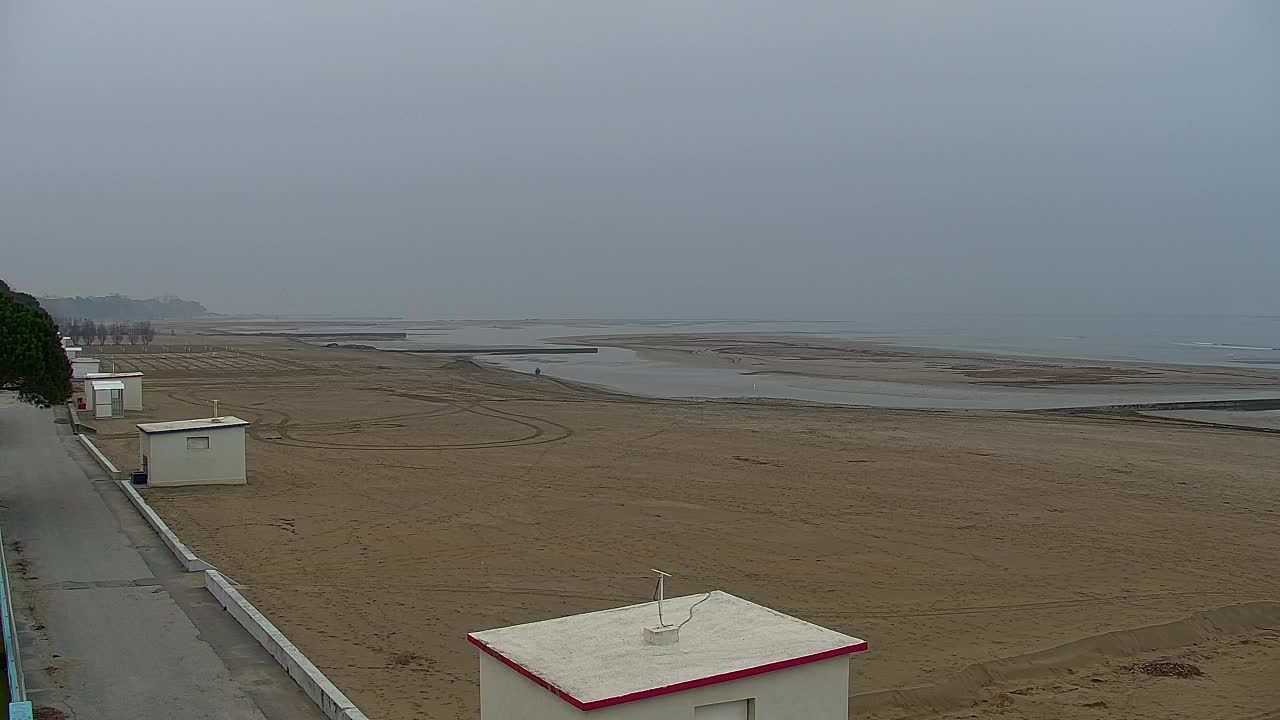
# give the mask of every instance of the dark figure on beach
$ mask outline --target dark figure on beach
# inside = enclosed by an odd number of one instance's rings
[[[540,367],[536,367],[534,373],[535,376],[539,376],[541,375],[541,371]]]

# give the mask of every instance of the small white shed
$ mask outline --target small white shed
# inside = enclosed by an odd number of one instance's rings
[[[246,484],[245,433],[248,422],[232,416],[224,417],[138,424],[141,467],[147,474],[147,485],[166,486],[212,484]]]
[[[93,389],[100,381],[121,381],[124,385],[123,409],[127,411],[143,411],[143,372],[129,372],[127,373],[89,373],[85,378],[86,405],[88,410],[94,410],[96,401]]]
[[[90,408],[93,412],[95,418],[102,419],[123,416],[125,387],[124,383],[118,380],[99,380],[95,382],[86,380],[86,396],[92,404]]]
[[[87,375],[91,373],[98,373],[100,369],[100,359],[91,357],[77,357],[71,360],[72,372],[73,379],[82,379]]]
[[[79,357],[79,353],[82,351],[82,347],[72,346],[66,346],[64,350],[69,360],[73,360]]]
[[[481,720],[584,720],[584,712],[593,720],[771,720],[775,719],[848,720],[849,655],[867,649],[865,641],[814,625],[720,591],[664,601],[663,644],[653,644],[646,629],[659,626],[656,602],[468,634],[468,640],[480,649]]]

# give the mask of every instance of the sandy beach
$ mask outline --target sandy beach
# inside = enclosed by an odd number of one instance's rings
[[[192,352],[102,354],[120,369],[147,372],[146,411],[98,424],[96,441],[123,469],[137,466],[136,422],[208,416],[215,398],[223,410],[251,421],[247,486],[145,490],[146,497],[195,552],[227,573],[371,718],[478,718],[477,659],[463,635],[471,631],[648,600],[651,566],[673,572],[672,594],[719,588],[871,642],[871,651],[853,661],[853,714],[888,718],[1004,716],[1015,718],[1265,717],[1278,706],[1280,666],[1280,583],[1268,569],[1280,555],[1280,440],[1275,435],[1138,415],[889,410],[779,403],[656,400],[502,371],[459,359],[316,347],[287,339],[177,336],[162,339]],[[649,339],[646,351],[694,354],[703,362],[760,363],[749,371],[863,374],[906,371],[918,380],[997,384],[1128,383],[1267,387],[1276,381],[1267,371],[1194,369],[961,357],[901,360],[891,348],[847,350],[744,338]],[[1156,660],[1190,663],[1203,674],[1173,678],[1133,670]],[[1153,627],[1141,642],[1110,642],[1107,634]],[[976,664],[993,664],[985,682],[957,681]],[[1205,610],[1222,614],[1216,621],[1187,621]],[[1073,643],[1075,650],[1045,657],[1034,654]]]

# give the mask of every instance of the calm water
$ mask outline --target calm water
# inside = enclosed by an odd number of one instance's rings
[[[334,330],[395,329],[409,333],[407,341],[371,343],[380,347],[400,348],[555,345],[548,339],[590,335],[678,333],[737,333],[798,334],[1005,355],[1280,369],[1280,316],[1115,316],[884,314],[838,322],[599,320],[397,322],[365,327],[344,325]],[[1175,392],[1165,389],[1109,387],[1038,389],[983,387],[934,387],[900,383],[824,380],[781,375],[745,376],[730,368],[700,368],[649,358],[629,350],[602,347],[599,355],[533,355],[483,359],[525,373],[540,367],[544,374],[646,395],[672,397],[762,397],[895,407],[954,408],[1030,408],[1137,402],[1152,402],[1277,396],[1280,391],[1181,388]]]

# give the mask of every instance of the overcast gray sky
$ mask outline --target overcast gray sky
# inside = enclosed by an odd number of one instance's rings
[[[696,317],[841,318],[867,310],[1280,312],[1280,3],[1214,0],[902,2],[608,1],[177,0],[0,0],[0,275],[16,287],[42,294],[179,294],[224,312],[315,312],[439,317]]]

